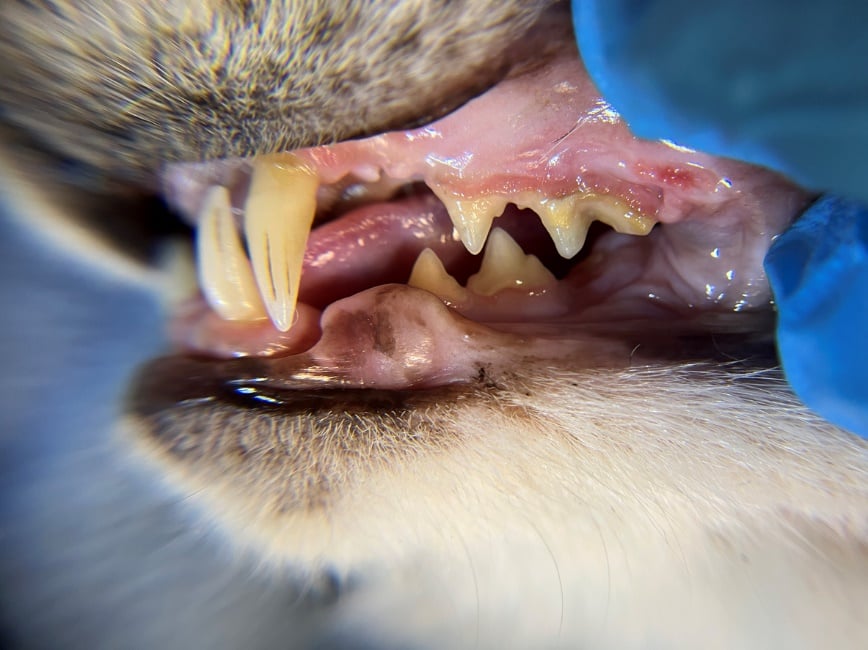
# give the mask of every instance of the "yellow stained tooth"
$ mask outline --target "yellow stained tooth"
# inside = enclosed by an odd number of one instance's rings
[[[576,194],[560,198],[546,198],[541,200],[534,206],[530,206],[539,216],[541,221],[555,244],[559,254],[566,259],[570,259],[580,252],[584,245],[591,222],[591,217],[580,211],[581,200]]]
[[[489,235],[480,271],[468,279],[467,288],[479,295],[491,296],[505,289],[522,289],[531,290],[553,286],[557,280],[534,255],[525,254],[521,247],[507,232],[500,228],[494,228]]]
[[[266,318],[267,314],[261,299],[232,214],[229,193],[225,187],[215,186],[209,189],[200,214],[197,232],[197,251],[200,286],[207,301],[217,314],[228,320],[256,320]]]
[[[537,214],[553,241],[560,255],[565,258],[570,259],[580,252],[586,240],[589,227],[594,220],[605,223],[620,233],[635,235],[647,235],[656,223],[653,219],[629,209],[615,198],[579,193],[557,198],[546,197],[533,193],[524,193],[516,197],[515,202],[519,207],[532,209]]]
[[[443,190],[431,188],[445,206],[458,235],[467,250],[474,255],[479,253],[483,249],[494,218],[500,216],[503,212],[507,202],[505,198],[497,195],[486,196],[475,199],[461,199]]]
[[[447,272],[437,254],[431,248],[426,248],[419,255],[415,263],[407,285],[426,290],[436,295],[445,302],[456,304],[466,299],[466,290],[460,286],[456,279]]]
[[[278,330],[287,331],[293,324],[306,243],[315,214],[318,177],[304,162],[291,154],[260,156],[254,160],[244,220],[245,235],[256,281],[269,316]]]
[[[586,210],[593,215],[594,219],[610,226],[617,232],[625,234],[643,236],[648,234],[656,223],[652,218],[625,208],[622,204],[615,201],[600,198],[592,201],[588,201]]]

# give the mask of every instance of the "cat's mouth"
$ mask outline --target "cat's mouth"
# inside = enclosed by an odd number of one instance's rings
[[[481,370],[509,365],[516,357],[555,358],[582,354],[588,365],[628,358],[624,352],[654,337],[713,331],[753,332],[768,326],[771,301],[761,262],[771,241],[805,205],[807,194],[770,171],[688,150],[674,143],[640,141],[597,93],[574,50],[542,67],[508,79],[450,115],[421,128],[278,155],[168,166],[163,177],[166,198],[196,229],[200,296],[187,303],[174,318],[173,337],[182,352],[216,360],[254,356],[257,379],[267,367],[268,383],[284,388],[305,385],[390,389],[430,387],[477,380]],[[229,364],[237,374],[244,361]]]

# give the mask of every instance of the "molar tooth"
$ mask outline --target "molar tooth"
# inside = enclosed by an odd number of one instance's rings
[[[267,316],[256,285],[250,263],[246,257],[231,209],[229,193],[226,187],[214,186],[208,190],[199,218],[196,243],[200,286],[207,301],[217,314],[227,320],[259,320]]]
[[[507,232],[500,228],[494,228],[489,235],[480,271],[468,279],[467,288],[479,295],[491,296],[505,289],[537,289],[554,285],[557,280],[534,255],[525,254],[521,247]]]
[[[432,188],[447,210],[458,235],[467,250],[474,255],[479,253],[483,249],[494,218],[502,214],[508,201],[503,197],[495,195],[486,196],[475,199],[461,199],[444,191]]]
[[[245,234],[255,277],[268,314],[277,329],[287,332],[293,324],[305,247],[315,213],[318,179],[315,173],[299,159],[291,155],[258,156],[254,161],[248,198],[245,207]]]
[[[426,248],[419,255],[415,263],[407,285],[426,290],[436,295],[445,302],[454,304],[462,302],[466,297],[466,290],[462,288],[455,278],[448,273],[436,253],[431,248]]]

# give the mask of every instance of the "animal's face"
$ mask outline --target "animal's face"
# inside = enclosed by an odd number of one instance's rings
[[[304,647],[318,643],[404,647],[857,646],[867,631],[858,607],[866,597],[866,449],[862,442],[813,416],[792,396],[774,365],[769,291],[759,263],[770,241],[804,206],[808,194],[773,173],[664,144],[638,141],[591,85],[572,44],[567,9],[559,3],[455,3],[143,2],[6,2],[0,9],[0,87],[9,269],[29,269],[9,285],[10,301],[26,306],[13,324],[7,378],[30,378],[9,392],[8,483],[3,486],[3,596],[13,640],[76,647]],[[154,193],[196,232],[196,275],[187,268],[185,254]],[[132,363],[158,351],[162,330],[172,344],[129,378]],[[178,301],[193,276],[196,297]]]

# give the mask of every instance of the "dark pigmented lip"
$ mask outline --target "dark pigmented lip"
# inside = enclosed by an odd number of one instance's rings
[[[425,381],[406,388],[365,386],[347,375],[352,369],[352,358],[331,367],[307,353],[280,358],[249,357],[234,359],[220,359],[179,353],[151,361],[139,371],[127,398],[127,413],[150,419],[184,404],[185,408],[214,406],[251,411],[297,415],[336,412],[385,412],[410,408],[445,399],[459,399],[468,391],[499,392],[501,380],[518,371],[527,360],[537,364],[578,364],[587,368],[641,366],[663,362],[696,362],[735,363],[765,367],[775,364],[773,312],[759,312],[751,314],[735,314],[716,322],[716,332],[700,321],[692,325],[681,323],[679,328],[658,320],[588,328],[582,338],[567,342],[562,332],[550,332],[543,345],[522,349],[517,343],[530,341],[525,337],[513,336],[505,354],[469,363],[465,375],[442,384]],[[394,342],[383,346],[384,351],[394,353]],[[501,345],[511,339],[499,334]]]

